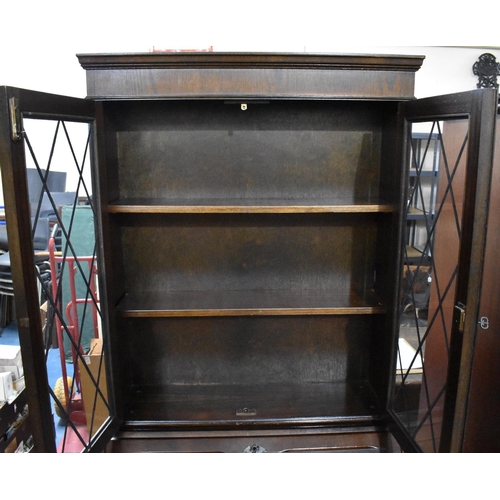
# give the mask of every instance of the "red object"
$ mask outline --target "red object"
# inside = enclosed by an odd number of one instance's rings
[[[89,439],[87,428],[85,423],[83,424],[74,424],[80,437],[71,426],[67,426],[65,433],[59,444],[57,449],[57,453],[78,453],[82,452],[85,448],[84,443],[83,445],[82,440],[86,443],[88,443]]]
[[[56,254],[54,238],[50,238],[49,245],[50,264],[52,279],[52,289],[53,297],[60,314],[56,314],[56,327],[61,363],[66,406],[65,410],[72,422],[78,425],[86,426],[86,419],[81,396],[80,377],[78,368],[79,357],[75,345],[79,347],[79,354],[85,354],[81,346],[78,315],[78,304],[87,303],[89,308],[91,306],[95,337],[98,338],[98,319],[95,304],[99,303],[95,279],[97,272],[96,261],[95,257],[66,257]],[[57,264],[64,262],[68,267],[69,273],[70,301],[65,308],[61,305],[58,293]],[[88,267],[89,291],[89,298],[77,299],[75,279],[79,269],[75,264],[76,260],[83,268],[86,262]],[[75,368],[72,387],[69,387],[66,367],[64,345],[64,330],[74,340],[71,344],[72,360]],[[65,309],[67,321],[64,327],[61,320],[63,309]]]

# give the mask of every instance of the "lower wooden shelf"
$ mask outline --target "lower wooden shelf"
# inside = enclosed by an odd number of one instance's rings
[[[126,419],[126,428],[146,428],[235,426],[290,425],[319,425],[372,423],[380,417],[375,396],[369,384],[365,382],[354,383],[334,382],[310,383],[286,383],[234,385],[194,385],[174,384],[163,387],[144,387],[133,390],[130,397]]]
[[[376,314],[384,313],[386,309],[374,293],[368,292],[362,295],[352,291],[341,292],[328,290],[258,290],[254,291],[242,290],[218,290],[216,291],[188,291],[166,292],[131,293],[125,295],[118,307],[119,314],[124,317],[164,317],[187,316],[228,316],[263,315],[317,315]]]

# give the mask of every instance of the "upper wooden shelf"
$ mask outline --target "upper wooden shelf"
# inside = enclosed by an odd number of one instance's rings
[[[277,53],[244,53],[200,52],[189,53],[78,54],[79,62],[86,71],[88,97],[100,100],[116,99],[169,98],[223,98],[228,99],[297,98],[328,99],[332,98],[400,100],[414,98],[414,75],[421,65],[425,56],[409,55],[396,55]]]
[[[125,317],[173,317],[202,316],[262,316],[301,315],[342,315],[377,314],[384,313],[386,309],[375,294],[369,292],[362,296],[352,291],[343,292],[328,290],[259,290],[255,291],[241,290],[216,290],[212,291],[192,291],[129,293],[125,295],[118,307],[118,312]]]
[[[195,199],[179,200],[157,199],[144,199],[127,199],[114,202],[109,205],[109,212],[114,213],[384,213],[393,212],[395,207],[380,199],[367,200],[344,198],[318,199],[289,200],[269,199]]]

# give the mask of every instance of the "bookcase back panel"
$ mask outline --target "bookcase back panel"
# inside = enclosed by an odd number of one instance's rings
[[[247,110],[242,111],[240,105],[221,101],[201,102],[162,102],[106,103],[111,106],[116,132],[117,179],[120,199],[150,199],[154,198],[177,199],[290,199],[338,197],[377,197],[379,193],[381,135],[383,116],[381,103],[303,102],[271,101],[265,104],[249,102]]]
[[[369,367],[369,352],[372,336],[376,335],[373,325],[378,321],[371,316],[345,316],[339,317],[323,316],[297,317],[204,318],[130,319],[122,322],[122,336],[127,347],[128,369],[132,387],[160,387],[173,384],[188,385],[252,385],[270,383],[311,383],[357,381],[366,379]],[[147,330],[148,336],[141,335]]]
[[[373,222],[380,214],[305,215],[273,214],[259,215],[225,214],[219,215],[205,214],[201,215],[144,215],[124,217],[121,233],[127,292],[206,290],[280,290],[307,289],[348,291],[352,289],[363,291],[372,287],[374,276],[374,257],[378,227]]]

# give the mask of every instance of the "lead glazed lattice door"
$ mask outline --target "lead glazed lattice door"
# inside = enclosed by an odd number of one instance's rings
[[[95,105],[92,101],[5,87],[1,89],[0,129],[2,174],[11,268],[19,338],[25,370],[25,378],[35,451],[40,452],[88,451],[101,449],[110,438],[115,424],[112,396],[106,388],[106,360],[109,365],[106,334],[105,305],[100,254],[100,216],[96,205],[98,186],[95,180]],[[47,370],[48,362],[60,368],[60,377],[56,380],[50,380]],[[42,321],[41,308],[46,312],[46,322]],[[100,349],[94,357],[90,349]]]
[[[496,93],[492,91],[477,91],[408,102],[403,105],[406,133],[408,138],[407,165],[406,205],[403,209],[403,221],[409,220],[417,207],[423,222],[416,239],[409,244],[408,233],[404,233],[402,249],[401,297],[398,319],[399,338],[391,409],[408,449],[432,452],[461,451],[462,446],[475,336],[477,324],[486,229],[488,200],[492,165]],[[437,140],[437,189],[433,194],[426,190],[424,181],[432,168]],[[416,132],[424,140],[415,140]]]

